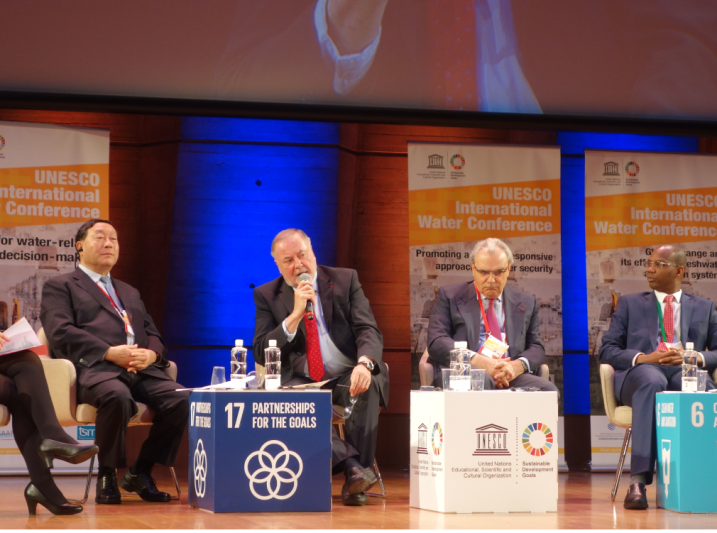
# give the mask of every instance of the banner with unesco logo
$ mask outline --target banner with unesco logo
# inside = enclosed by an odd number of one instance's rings
[[[539,303],[540,333],[545,346],[551,377],[562,389],[562,294],[560,184],[560,149],[556,147],[530,147],[463,144],[416,143],[408,143],[409,225],[409,259],[411,302],[411,342],[413,375],[418,376],[417,367],[426,347],[428,322],[439,287],[472,280],[469,254],[477,241],[490,237],[502,239],[515,255],[507,285],[535,296]]]
[[[91,218],[109,218],[109,131],[61,127],[50,125],[0,122],[0,332],[24,316],[36,331],[40,328],[40,297],[45,280],[75,269],[74,235],[81,222]],[[0,472],[26,472],[25,467],[15,443],[10,425],[0,429]],[[92,441],[94,437],[94,426],[67,428],[68,433],[79,440]],[[86,466],[57,462],[55,470],[86,471]]]
[[[623,295],[650,290],[645,277],[646,263],[655,245],[674,244],[686,252],[687,264],[682,283],[682,290],[717,302],[717,187],[713,178],[717,173],[717,156],[643,152],[585,151],[586,264],[587,272],[589,333],[591,362],[592,441],[592,463],[594,467],[616,467],[625,430],[612,426],[605,416],[599,381],[598,353],[619,298]],[[629,465],[629,451],[625,465]]]

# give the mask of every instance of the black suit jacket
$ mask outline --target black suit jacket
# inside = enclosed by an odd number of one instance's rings
[[[454,341],[467,341],[469,349],[473,350],[479,345],[482,316],[473,281],[440,287],[429,321],[428,338],[429,361],[436,367],[450,367],[450,351],[454,349]],[[545,351],[539,331],[538,306],[536,298],[519,290],[506,286],[503,291],[508,351],[511,361],[524,356],[529,362],[531,374],[538,374],[541,365],[545,363]]]
[[[634,357],[640,352],[648,354],[656,350],[658,343],[657,339],[658,325],[657,299],[653,291],[620,296],[608,330],[603,337],[599,357],[601,363],[609,364],[615,368],[615,393],[619,399],[626,372],[631,369]],[[683,347],[689,342],[693,342],[695,350],[702,353],[705,359],[705,369],[712,373],[717,367],[717,314],[715,303],[683,291],[681,302],[680,328]]]
[[[43,285],[41,307],[41,322],[51,347],[51,355],[56,358],[64,358],[73,362],[77,370],[79,387],[88,387],[113,378],[126,370],[102,358],[110,347],[127,344],[123,321],[112,305],[109,299],[87,274],[78,268],[74,272],[52,278]],[[171,379],[163,369],[169,365],[165,358],[166,348],[159,332],[148,314],[137,290],[122,281],[112,278],[113,285],[128,314],[135,333],[135,343],[140,347],[155,351],[159,356],[158,362],[139,372],[160,379]]]
[[[377,363],[373,372],[373,378],[378,381],[384,406],[388,401],[388,375],[382,360],[383,341],[368,301],[363,292],[355,270],[329,267],[319,265],[317,269],[320,301],[324,320],[332,340],[340,351],[348,358],[357,361],[360,356],[367,356]],[[268,347],[268,340],[275,340],[281,349],[282,368],[292,368],[292,359],[306,353],[306,329],[303,319],[293,339],[289,342],[281,324],[294,310],[294,291],[281,276],[254,289],[254,298],[256,309],[253,355],[257,363],[264,365],[264,349]]]

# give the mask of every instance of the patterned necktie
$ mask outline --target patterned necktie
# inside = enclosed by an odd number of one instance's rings
[[[304,319],[307,335],[307,355],[309,371],[309,376],[315,381],[321,381],[324,374],[324,370],[318,331],[316,320],[308,320],[305,315]]]
[[[502,337],[499,323],[494,307],[495,303],[495,299],[489,299],[488,302],[489,303],[488,308],[486,311],[486,316],[488,327],[492,336],[497,339],[502,341]],[[505,355],[504,353],[504,358],[507,357],[507,351]]]
[[[120,300],[112,284],[109,276],[101,276],[100,280],[103,284],[108,294],[116,306],[122,312],[124,309]]]
[[[664,297],[665,307],[663,317],[663,324],[667,341],[672,344],[674,336],[674,311],[672,303],[674,296],[668,295]],[[661,340],[658,346],[657,350],[667,351],[668,349],[663,340]]]
[[[476,67],[477,56],[476,51],[476,39],[475,0],[429,0],[428,5],[429,28],[428,33],[429,44],[428,52],[431,92],[435,99],[432,105],[439,109],[468,110],[479,110],[479,100],[477,92]]]

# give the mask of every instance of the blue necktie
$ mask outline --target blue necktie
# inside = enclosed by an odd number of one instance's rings
[[[112,300],[120,311],[123,311],[124,309],[120,300],[114,288],[109,276],[101,276],[100,280],[106,288],[107,292]]]

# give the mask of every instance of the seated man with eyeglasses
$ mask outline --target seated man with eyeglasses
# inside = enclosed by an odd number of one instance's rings
[[[545,391],[558,391],[554,384],[536,375],[545,360],[545,349],[539,333],[538,303],[535,297],[506,285],[513,260],[513,254],[507,245],[499,239],[490,238],[477,242],[470,255],[473,280],[440,288],[429,320],[428,335],[429,360],[436,370],[436,377],[439,382],[440,369],[450,367],[450,353],[456,341],[466,341],[468,349],[476,352],[471,359],[472,366],[486,370],[485,388],[533,387]]]
[[[599,354],[600,362],[611,365],[615,370],[615,394],[618,401],[632,408],[631,480],[623,506],[628,509],[648,509],[646,486],[652,483],[656,460],[655,396],[657,392],[681,390],[682,362],[681,348],[673,344],[692,342],[695,350],[699,352],[698,365],[712,373],[717,367],[717,313],[714,302],[681,291],[681,284],[686,264],[686,255],[670,244],[655,248],[646,264],[646,276],[651,291],[626,295],[619,298],[608,332],[603,337]],[[707,390],[715,388],[712,378],[708,377]]]

